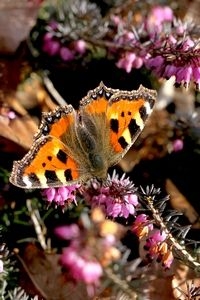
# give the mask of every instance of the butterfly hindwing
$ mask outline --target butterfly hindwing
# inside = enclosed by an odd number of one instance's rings
[[[39,138],[21,161],[14,162],[13,170],[11,175],[10,180],[14,185],[25,188],[38,188],[57,187],[70,184],[77,181],[81,179],[80,167],[76,161],[69,155],[66,146],[57,138],[50,136]]]
[[[121,91],[110,98],[108,107],[107,112],[107,118],[109,123],[110,131],[110,142],[111,148],[114,154],[113,162],[110,164],[114,164],[122,157],[123,157],[128,150],[132,145],[136,139],[143,129],[146,122],[153,108],[155,102],[156,96],[155,91],[147,89],[142,86],[140,86],[138,90],[130,91]]]

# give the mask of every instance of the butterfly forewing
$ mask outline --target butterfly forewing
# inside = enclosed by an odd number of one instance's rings
[[[67,106],[62,106],[55,109],[54,111],[46,113],[43,113],[42,118],[42,120],[39,128],[39,132],[36,134],[35,139],[36,140],[43,136],[49,136],[47,135],[53,136],[59,139],[60,139],[62,135],[66,132],[68,132],[71,127],[74,126],[76,119],[76,113],[72,105],[65,105]]]

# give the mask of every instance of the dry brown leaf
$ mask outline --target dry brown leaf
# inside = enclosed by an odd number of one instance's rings
[[[17,117],[9,122],[8,124],[0,119],[0,132],[1,148],[3,152],[6,148],[8,151],[7,146],[7,141],[5,140],[8,140],[8,145],[10,141],[20,146],[25,149],[29,149],[31,145],[33,140],[33,136],[36,132],[38,127],[36,123],[29,117],[28,116],[25,118],[21,118]],[[15,152],[15,148],[10,148],[11,152]]]
[[[195,224],[191,227],[196,228],[200,228],[200,221],[196,221],[199,220],[199,216],[198,214],[193,207],[188,201],[186,198],[178,189],[169,178],[166,181],[166,190],[167,192],[170,196],[170,202],[173,208],[178,211],[181,212],[187,217],[191,224]]]
[[[23,268],[31,281],[33,285],[42,298],[39,299],[52,300],[64,300],[68,299],[79,300],[87,300],[88,298],[85,286],[81,283],[76,285],[68,281],[61,268],[59,264],[59,255],[54,253],[46,253],[37,247],[33,244],[28,244],[24,252],[23,256],[17,255],[18,258],[22,264]],[[30,286],[28,287],[29,291],[27,291],[27,280],[22,276],[24,276],[22,272],[20,272],[22,275],[21,282],[26,292],[30,294]]]
[[[154,300],[175,300],[173,293],[172,284],[173,275],[165,278],[158,278],[153,281],[151,281],[151,283],[149,286],[150,291],[149,292],[149,299]]]

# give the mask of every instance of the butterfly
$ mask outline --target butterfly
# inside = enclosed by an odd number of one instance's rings
[[[15,185],[22,188],[39,188],[58,187],[70,185],[80,182],[84,182],[94,177],[103,180],[107,177],[108,168],[118,163],[121,158],[125,155],[143,129],[146,122],[151,113],[155,103],[157,94],[155,90],[151,90],[140,85],[139,89],[130,91],[109,88],[105,86],[103,82],[100,82],[99,86],[93,90],[90,90],[84,98],[80,101],[79,110],[75,110],[72,105],[61,106],[51,112],[43,113],[42,119],[38,132],[34,137],[33,144],[27,154],[19,161],[14,161],[12,171],[10,177],[10,182]]]

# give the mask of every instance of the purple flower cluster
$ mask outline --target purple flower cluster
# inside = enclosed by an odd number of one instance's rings
[[[130,73],[133,68],[141,68],[143,65],[154,72],[157,76],[169,79],[170,77],[174,76],[177,85],[183,85],[187,88],[191,81],[195,82],[197,90],[200,86],[200,51],[199,44],[195,37],[192,37],[191,31],[189,25],[176,20],[170,7],[164,6],[157,6],[152,8],[144,21],[143,29],[138,29],[137,34],[130,31],[124,30],[121,36],[117,39],[118,45],[121,45],[122,49],[129,48],[126,50],[121,50],[118,62],[116,63],[117,67],[125,69],[127,73]],[[145,43],[141,43],[141,38],[145,39]],[[121,26],[123,26],[125,22],[121,21]],[[118,21],[118,27],[120,22]]]
[[[120,258],[120,252],[116,247],[119,238],[117,237],[119,230],[119,225],[109,220],[105,220],[105,216],[99,208],[91,211],[90,219],[85,215],[80,218],[81,224],[80,228],[77,224],[66,225],[55,228],[55,233],[59,238],[70,241],[68,247],[64,248],[61,255],[60,260],[61,263],[68,273],[68,278],[70,278],[76,282],[82,281],[86,285],[89,296],[94,296],[96,288],[99,286],[100,280],[103,274],[103,268],[109,265]]]
[[[42,48],[43,52],[49,55],[50,56],[55,56],[59,57],[65,62],[74,60],[77,57],[84,54],[86,50],[86,44],[84,40],[78,40],[70,43],[66,46],[62,44],[58,38],[54,36],[53,32],[49,31],[44,35]],[[55,23],[54,26],[56,26]]]
[[[43,190],[42,194],[49,204],[52,203],[53,203],[57,206],[59,206],[63,207],[67,206],[73,202],[76,204],[77,204],[76,199],[76,193],[80,186],[80,184],[72,184],[74,185],[65,186],[57,188],[48,188]]]
[[[198,90],[200,86],[200,50],[197,44],[192,39],[188,38],[184,38],[180,40],[172,36],[169,36],[162,45],[156,47],[158,48],[153,49],[151,57],[145,62],[146,67],[154,71],[157,76],[169,79],[170,77],[174,76],[177,85],[183,85],[187,88],[192,80],[196,85]]]
[[[81,281],[85,283],[88,289],[88,294],[93,294],[92,290],[99,285],[99,280],[103,273],[102,267],[98,261],[95,258],[90,247],[84,246],[82,245],[82,241],[81,232],[77,224],[67,225],[56,228],[55,232],[60,238],[65,239],[70,241],[70,245],[63,250],[61,257],[61,264],[69,271],[71,278],[77,282]]]
[[[120,217],[128,218],[129,215],[134,215],[136,207],[138,204],[138,198],[136,194],[136,190],[133,183],[128,179],[130,178],[125,178],[125,173],[120,179],[118,175],[114,171],[112,176],[108,175],[108,177],[105,184],[100,183],[96,179],[92,179],[89,184],[85,186],[82,192],[85,199],[89,202],[92,207],[101,207],[104,212],[106,216],[113,217],[113,218]]]
[[[141,14],[140,21],[128,25],[127,18],[120,15],[114,14],[107,16],[105,25],[97,6],[93,5],[85,15],[85,19],[81,21],[79,17],[69,21],[66,15],[66,22],[56,19],[55,16],[48,20],[45,27],[42,31],[42,42],[41,51],[51,57],[58,58],[63,62],[68,62],[80,58],[84,61],[87,62],[96,57],[104,57],[113,60],[118,68],[124,69],[128,74],[134,69],[138,69],[144,66],[154,72],[155,76],[166,78],[175,77],[176,84],[187,87],[193,81],[198,89],[200,85],[200,51],[198,39],[198,29],[194,25],[185,23],[180,20],[177,20],[171,8],[167,6],[152,6],[148,13]],[[93,19],[95,10],[98,17],[94,22],[94,27],[86,18]],[[74,5],[79,7],[79,0],[75,0]],[[84,1],[85,8],[90,5]],[[77,24],[74,22],[83,22]]]

